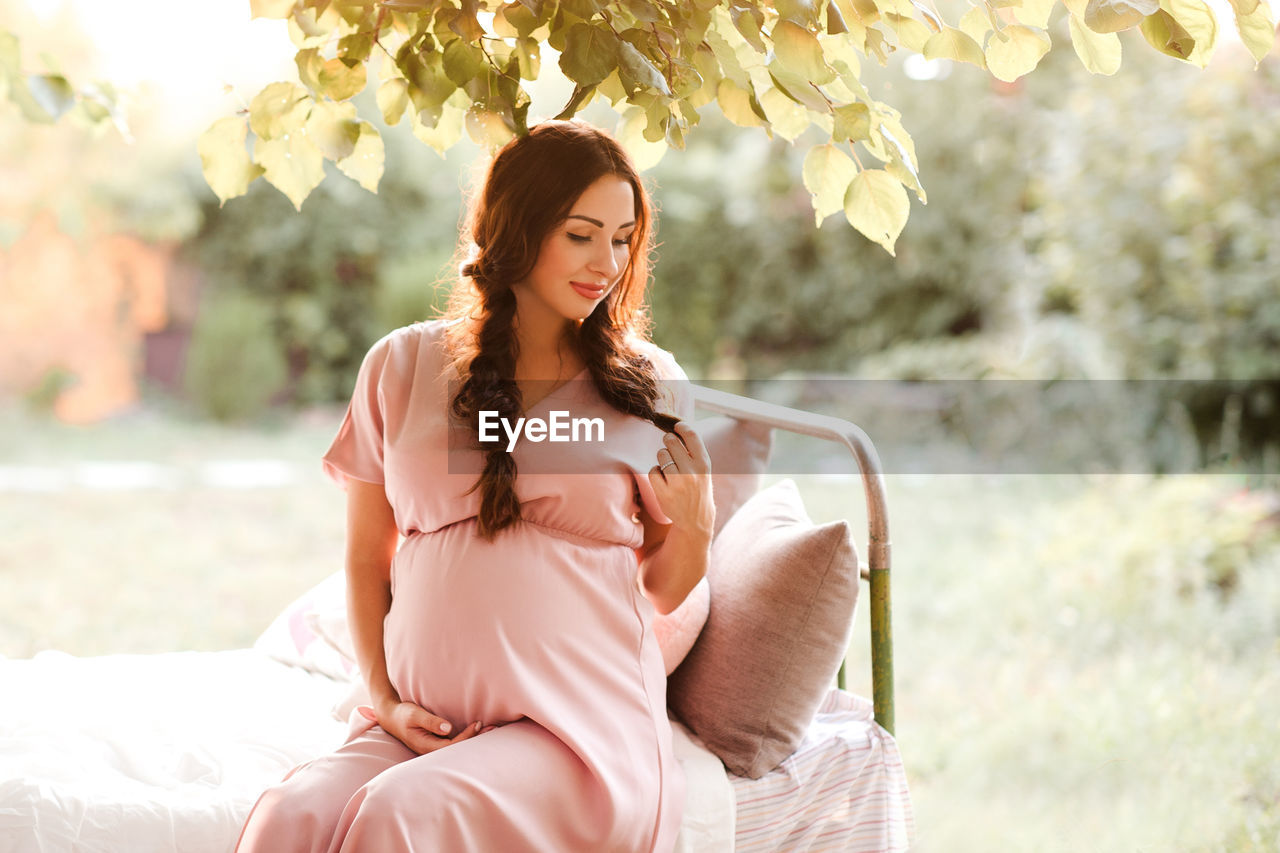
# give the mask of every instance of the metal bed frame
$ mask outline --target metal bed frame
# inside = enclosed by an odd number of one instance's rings
[[[691,383],[695,402],[701,408],[737,419],[761,423],[771,427],[835,442],[845,447],[854,457],[861,475],[868,518],[868,553],[866,562],[860,562],[860,577],[868,582],[870,590],[870,618],[873,701],[876,722],[892,735],[894,731],[894,685],[890,595],[890,547],[886,499],[881,465],[872,442],[862,429],[848,421],[765,402]],[[843,690],[846,685],[845,662],[841,663],[836,684]]]

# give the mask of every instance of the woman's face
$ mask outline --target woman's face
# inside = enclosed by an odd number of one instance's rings
[[[526,279],[514,286],[521,321],[557,320],[578,321],[586,318],[618,282],[631,256],[631,238],[635,228],[635,201],[633,188],[628,181],[615,175],[606,175],[589,186],[572,206],[566,219],[554,227],[543,241],[535,265]]]

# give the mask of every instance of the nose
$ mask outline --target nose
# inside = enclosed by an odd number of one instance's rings
[[[621,271],[617,252],[612,240],[597,241],[597,246],[593,251],[589,263],[589,267],[592,272],[605,278],[612,283]]]

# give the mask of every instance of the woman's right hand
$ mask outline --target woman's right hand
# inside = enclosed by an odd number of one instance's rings
[[[454,733],[449,722],[431,713],[415,703],[402,701],[389,701],[376,708],[375,712],[379,726],[399,740],[407,747],[420,755],[426,754],[474,736],[484,728],[482,722],[477,721],[463,728],[460,732]]]

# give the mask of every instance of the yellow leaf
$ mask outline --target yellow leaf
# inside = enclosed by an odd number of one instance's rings
[[[336,101],[344,101],[354,96],[364,89],[367,81],[366,65],[362,62],[348,68],[340,59],[334,58],[324,62],[320,68],[318,78],[324,93]]]
[[[1195,39],[1165,9],[1158,9],[1155,13],[1144,19],[1140,27],[1143,36],[1156,50],[1179,59],[1188,60],[1196,47]]]
[[[983,43],[986,33],[992,29],[991,22],[983,6],[973,6],[960,18],[959,28],[979,45]]]
[[[295,5],[294,0],[250,0],[251,18],[259,18],[282,19],[289,17]]]
[[[490,152],[494,152],[511,139],[515,135],[497,113],[473,104],[465,113],[465,127],[472,141],[487,148]]]
[[[338,161],[351,155],[361,134],[361,123],[356,117],[356,108],[354,104],[347,102],[320,101],[315,104],[304,128],[305,133],[327,159]]]
[[[831,81],[836,76],[824,60],[822,47],[816,36],[794,22],[787,20],[778,20],[770,34],[777,60],[787,70],[802,77],[808,81],[820,85]]]
[[[1021,23],[1030,27],[1042,29],[1047,29],[1051,14],[1058,0],[1023,0],[1022,5],[1014,6],[1012,10],[1015,18]]]
[[[384,82],[379,86],[376,97],[379,108],[382,113],[385,122],[389,125],[394,126],[401,120],[408,105],[408,82],[402,78],[392,78]]]
[[[1194,46],[1187,58],[1189,62],[1203,68],[1208,64],[1216,45],[1217,29],[1216,17],[1204,0],[1160,0],[1161,9],[1168,12],[1194,41]]]
[[[809,114],[806,109],[793,101],[773,86],[763,90],[759,95],[759,102],[766,115],[773,130],[789,142],[794,142],[796,138],[809,127]]]
[[[930,37],[924,46],[922,53],[927,60],[940,59],[968,62],[982,68],[986,68],[986,60],[981,46],[971,37],[960,30],[948,27]]]
[[[1002,32],[994,34],[987,45],[986,52],[987,65],[993,76],[1005,82],[1011,82],[1033,70],[1050,48],[1050,41],[1046,33],[1019,25],[1012,25],[1004,28]]]
[[[254,97],[250,105],[250,125],[254,133],[261,139],[272,139],[289,129],[300,126],[309,112],[313,101],[301,87],[288,82],[277,82],[267,86]]]
[[[920,52],[933,34],[925,25],[916,19],[890,13],[885,15],[885,20],[896,33],[902,45],[916,52]]]
[[[247,132],[247,121],[240,117],[226,117],[215,122],[199,136],[197,147],[205,180],[218,197],[221,205],[228,199],[244,195],[250,183],[264,172],[262,167],[252,162],[245,147]]]
[[[847,218],[853,227],[894,256],[894,246],[908,218],[910,207],[909,199],[903,185],[883,170],[863,170],[855,176],[849,185],[844,201],[844,210]]]
[[[432,127],[421,123],[421,111],[413,115],[413,132],[416,137],[427,144],[442,157],[462,136],[466,109],[470,104],[470,99],[460,90],[455,92],[444,102],[440,116]]]
[[[643,108],[633,105],[627,107],[620,117],[614,136],[631,157],[633,163],[638,170],[645,171],[658,163],[669,148],[664,141],[652,142],[644,138],[643,133],[647,124],[647,114]]]
[[[1097,33],[1110,33],[1132,28],[1141,24],[1146,17],[1156,12],[1159,7],[1158,0],[1088,0],[1083,18],[1088,27]]]
[[[369,191],[376,194],[379,182],[384,170],[385,160],[385,152],[383,140],[375,127],[367,121],[360,121],[358,127],[358,138],[350,154],[336,163],[339,169]]]
[[[1276,39],[1276,28],[1271,18],[1270,8],[1266,0],[1259,0],[1252,10],[1245,12],[1241,10],[1248,8],[1248,4],[1242,0],[1239,5],[1233,0],[1236,26],[1242,41],[1255,60],[1255,64],[1260,63],[1262,59],[1270,53]]]
[[[828,216],[843,210],[845,194],[858,169],[848,155],[833,144],[815,145],[808,151],[803,161],[802,174],[805,187],[810,192],[815,213],[815,224],[820,225]]]
[[[1073,46],[1082,63],[1091,73],[1108,76],[1115,74],[1120,69],[1122,56],[1120,39],[1116,33],[1097,33],[1088,28],[1080,18],[1073,14],[1069,18],[1069,29]]]
[[[323,154],[300,130],[285,133],[278,138],[269,139],[260,137],[255,141],[254,158],[264,169],[264,178],[286,195],[298,210],[308,195],[324,179]]]
[[[728,78],[724,78],[717,89],[717,100],[725,117],[733,123],[741,127],[753,127],[762,126],[766,123],[756,114],[750,103],[751,95]]]

